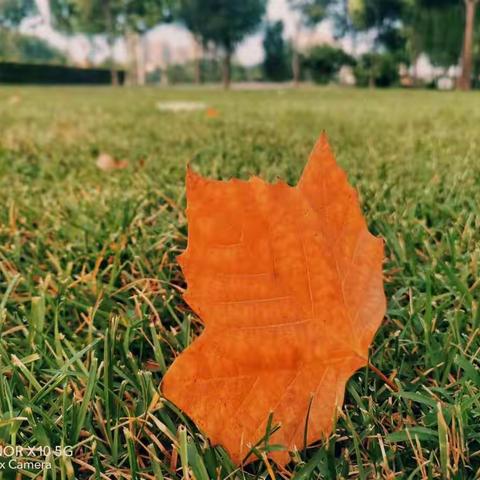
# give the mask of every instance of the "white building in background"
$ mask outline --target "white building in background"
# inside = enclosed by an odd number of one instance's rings
[[[354,86],[356,83],[354,72],[352,67],[348,65],[343,65],[340,69],[338,73],[338,81],[340,85],[349,86]]]
[[[415,66],[410,67],[409,72],[412,76],[415,72],[417,78],[426,83],[430,83],[435,82],[437,87],[441,90],[450,90],[455,88],[456,80],[460,75],[462,69],[457,65],[453,65],[448,68],[438,67],[432,65],[427,55],[421,54],[418,58]]]
[[[341,47],[340,43],[335,40],[332,33],[331,29],[327,23],[322,23],[315,29],[301,28],[298,33],[295,37],[294,41],[299,51],[306,51],[315,46],[320,45],[326,44]]]
[[[144,37],[145,61],[146,71],[151,72],[157,69],[162,70],[173,64],[181,64],[193,60],[198,53],[195,40],[189,31],[179,26],[173,24],[171,25],[162,25],[153,29]]]

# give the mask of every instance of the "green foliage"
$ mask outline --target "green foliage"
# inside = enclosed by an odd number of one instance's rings
[[[185,184],[186,163],[211,178],[249,178],[253,173],[273,182],[279,177],[294,185],[319,132],[326,128],[339,162],[358,191],[370,230],[385,239],[385,287],[389,308],[369,354],[372,363],[399,386],[396,393],[371,371],[362,368],[349,380],[344,405],[333,436],[305,450],[300,448],[284,471],[272,466],[276,478],[315,479],[433,478],[474,479],[480,467],[479,285],[480,233],[479,93],[321,88],[291,90],[223,92],[215,89],[150,89],[68,88],[54,89],[1,87],[0,98],[0,236],[0,444],[73,446],[73,457],[53,457],[53,470],[44,477],[72,479],[125,477],[182,479],[186,470],[191,478],[259,480],[269,478],[267,466],[261,459],[239,472],[221,448],[211,446],[197,427],[170,403],[157,400],[158,388],[166,368],[203,328],[181,297],[185,285],[176,258],[186,245]],[[203,112],[159,112],[153,107],[158,100],[203,101],[220,111],[218,118],[206,119]],[[130,161],[127,170],[100,172],[95,164],[99,151]],[[35,478],[33,473],[16,472],[26,478]]]
[[[175,0],[121,0],[120,5],[120,13],[119,22],[126,22],[126,28],[138,33],[144,33],[149,29],[162,22],[167,22],[172,20],[177,1]]]
[[[409,56],[408,48],[409,46],[408,29],[404,28],[393,27],[391,28],[384,28],[378,33],[377,40],[378,44],[382,46],[382,50],[390,53],[397,63],[404,63],[409,64],[411,59]],[[420,52],[416,51],[415,53],[417,56]]]
[[[205,46],[212,44],[224,51],[224,63],[222,73],[224,86],[228,88],[231,78],[231,57],[237,44],[248,34],[253,32],[259,25],[266,8],[266,0],[179,0],[180,2],[177,12],[178,19],[182,20],[197,40],[202,42]]]
[[[24,18],[36,12],[36,5],[34,0],[0,0],[0,28],[13,28],[19,25]]]
[[[398,84],[399,79],[398,64],[394,56],[389,53],[366,53],[359,58],[354,68],[354,73],[357,86],[365,86],[388,87]]]
[[[50,6],[55,26],[59,29],[71,33],[100,34],[106,34],[111,38],[122,36],[129,32],[143,33],[160,22],[170,19],[172,14],[171,4],[173,0],[50,0]]]
[[[248,34],[254,31],[258,26],[265,11],[266,5],[266,0],[180,0],[179,16],[194,35],[201,39],[204,44],[212,43],[222,48],[227,52],[232,53],[236,45]]]
[[[355,60],[342,49],[328,45],[320,45],[310,49],[303,58],[303,62],[304,67],[308,72],[313,80],[319,84],[326,84],[333,80],[335,76],[343,65],[355,66]]]
[[[417,36],[422,50],[427,54],[434,65],[447,68],[452,65],[456,65],[459,61],[463,43],[464,27],[464,8],[460,2],[456,2],[452,4],[448,4],[441,8],[437,6],[426,6],[419,9],[415,30]]]
[[[351,0],[349,3],[349,12],[353,22],[356,27],[361,30],[368,30],[374,28],[378,29],[380,34],[384,28],[391,28],[393,22],[402,18],[402,14],[404,13],[406,4],[405,0]]]
[[[335,4],[335,0],[287,0],[291,7],[293,9],[300,13],[305,23],[309,26],[313,26],[317,24],[323,20],[327,17],[329,7]]]
[[[129,36],[137,38],[139,34],[145,33],[148,29],[161,22],[171,18],[171,12],[170,7],[173,0],[50,0],[50,9],[52,13],[53,23],[56,28],[67,33],[81,33],[89,36],[101,34],[106,36],[110,51],[110,64],[112,84],[118,81],[113,53],[113,47],[116,39]],[[132,45],[128,41],[126,45]]]
[[[107,29],[105,13],[107,12],[107,7],[111,9],[112,3],[107,0],[104,10],[101,7],[101,2],[94,0],[50,0],[50,9],[54,27],[63,32],[70,33],[83,33],[88,35],[105,33]],[[108,32],[110,36],[116,36],[115,26],[112,20],[108,26]]]
[[[461,54],[464,32],[465,17],[463,1],[455,0],[349,0],[348,14],[355,28],[361,31],[369,31],[375,33],[376,51],[386,50],[393,54],[399,62],[409,63],[415,60],[420,53],[426,53],[434,65],[447,67],[458,63]],[[480,15],[477,15],[477,24],[480,19]]]
[[[284,81],[291,78],[291,53],[283,37],[283,22],[279,21],[272,23],[267,23],[263,43],[265,57],[262,65],[263,69],[264,77],[269,80],[276,81]]]
[[[385,49],[396,56],[399,61],[408,62],[409,60],[406,50],[407,46],[408,36],[406,28],[410,19],[409,16],[413,7],[409,8],[414,0],[350,0],[348,4],[348,13],[352,27],[359,31],[367,31],[373,33],[375,37],[375,50]]]
[[[171,84],[194,83],[196,81],[195,76],[195,62],[191,61],[180,64],[169,65],[167,71],[168,82]],[[200,60],[200,67],[202,83],[219,83],[222,79],[222,66],[219,60],[205,58]],[[261,80],[261,71],[256,67],[246,67],[233,62],[232,69],[232,81],[252,81]],[[149,83],[160,83],[162,73],[159,71],[154,74],[150,75],[148,79]]]
[[[63,53],[49,44],[45,41],[34,36],[24,35],[10,30],[0,29],[0,60],[29,63],[53,63],[62,64],[67,61]]]
[[[195,79],[194,74],[194,66],[192,62],[180,64],[173,64],[169,65],[166,73],[169,83],[175,85],[175,84],[190,83],[194,83]],[[154,80],[154,78],[148,80],[150,81]],[[159,71],[160,76],[163,75]],[[160,77],[159,80],[162,78]]]

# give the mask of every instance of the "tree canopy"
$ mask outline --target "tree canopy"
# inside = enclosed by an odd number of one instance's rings
[[[263,41],[263,45],[265,57],[263,63],[263,70],[266,78],[273,81],[284,81],[291,77],[290,60],[289,49],[284,39],[283,30],[284,32],[284,26],[282,21],[277,21],[266,25],[265,33]]]
[[[211,43],[223,50],[224,56],[224,69],[223,76],[224,84],[227,88],[230,82],[231,57],[238,43],[248,34],[253,32],[259,25],[266,9],[266,0],[180,0],[179,11],[179,16],[192,33],[206,45]]]
[[[51,63],[62,64],[66,62],[65,56],[62,52],[48,44],[46,41],[30,35],[24,35],[17,32],[6,29],[0,29],[0,59],[8,61],[32,63]]]
[[[24,18],[36,12],[36,5],[34,0],[0,0],[0,28],[13,28],[19,25]]]

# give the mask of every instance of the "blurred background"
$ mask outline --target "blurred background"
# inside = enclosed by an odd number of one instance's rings
[[[398,86],[465,90],[478,87],[480,66],[480,32],[477,0],[150,0],[0,0],[0,83],[104,83],[138,85],[150,84],[157,85],[220,83],[229,88],[231,82],[260,86],[275,82],[288,82],[293,86],[306,82],[377,87]]]

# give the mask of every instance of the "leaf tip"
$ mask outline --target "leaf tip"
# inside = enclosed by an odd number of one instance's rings
[[[325,130],[322,131],[311,152],[302,174],[299,184],[308,183],[317,178],[319,174],[321,174],[323,168],[327,167],[335,166],[336,162],[328,140],[328,137]]]
[[[209,180],[205,178],[196,172],[188,163],[186,173],[186,181],[185,179],[187,198],[187,204],[189,203],[189,199],[198,192],[200,192],[205,184],[209,182]],[[187,209],[188,212],[188,206]]]
[[[324,154],[332,155],[331,149],[326,130],[322,130],[318,139],[314,146],[309,158],[326,155]]]
[[[324,128],[321,132],[318,140],[317,143],[321,143],[321,144],[329,146],[328,136],[325,129]]]
[[[184,266],[185,258],[186,254],[186,250],[180,254],[176,256],[176,260],[178,264],[182,267]]]
[[[198,181],[202,179],[202,176],[199,174],[192,168],[190,163],[187,164],[186,173],[186,180],[187,186],[190,185],[197,183]]]

